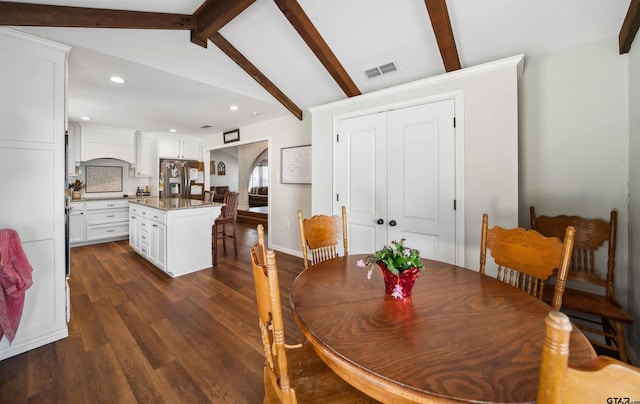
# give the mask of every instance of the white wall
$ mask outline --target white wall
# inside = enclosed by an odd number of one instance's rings
[[[210,186],[229,186],[229,190],[232,192],[238,192],[238,185],[239,171],[237,154],[231,154],[221,150],[215,150],[210,153],[210,161],[215,161],[215,175],[211,175],[209,179],[210,181]],[[225,175],[219,175],[218,168],[218,164],[222,161],[225,165]]]
[[[520,129],[521,148],[520,153],[520,225],[530,228],[529,206],[535,206],[536,213],[545,215],[570,214],[586,217],[597,217],[608,220],[612,209],[618,210],[616,294],[622,304],[626,306],[628,290],[628,216],[627,205],[629,158],[627,148],[629,143],[628,128],[628,56],[618,54],[617,37],[606,40],[548,53],[529,57],[521,80],[520,103],[521,124]]]
[[[457,171],[456,176],[465,185],[457,186],[456,197],[459,209],[464,209],[463,219],[465,234],[465,259],[460,264],[476,270],[479,266],[479,250],[482,214],[488,212],[492,225],[497,224],[506,227],[516,227],[518,219],[518,170],[517,166],[518,118],[517,77],[523,57],[519,56],[469,68],[428,79],[311,109],[313,134],[312,139],[313,152],[312,171],[312,213],[335,214],[334,183],[335,170],[331,175],[327,175],[327,167],[335,168],[334,158],[335,124],[338,119],[364,114],[359,111],[370,113],[417,99],[437,98],[440,94],[462,93],[462,102],[456,102],[457,136],[464,135],[464,150],[456,150],[456,159],[463,159],[464,170],[462,175]]]
[[[640,159],[632,158],[640,155],[640,39],[636,37],[629,54],[629,158],[629,237],[628,290],[628,301],[626,306],[633,316],[635,320],[632,326],[627,327],[627,341],[632,350],[631,354],[633,361],[636,365],[640,362],[640,269],[640,249],[636,247],[640,241]]]
[[[239,145],[267,140],[269,144],[269,175],[270,179],[269,192],[270,201],[269,210],[268,247],[291,254],[301,256],[300,248],[299,233],[297,225],[297,209],[308,211],[311,205],[311,190],[309,185],[280,184],[281,148],[309,144],[311,139],[310,122],[306,116],[302,122],[292,116],[288,116],[259,124],[240,128],[240,141],[233,145]],[[222,139],[222,134],[218,133],[202,138],[202,151],[217,149],[226,147]]]

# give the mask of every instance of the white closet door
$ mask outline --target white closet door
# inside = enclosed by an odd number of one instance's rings
[[[407,245],[420,250],[423,257],[455,263],[455,144],[453,123],[454,111],[454,100],[445,101],[341,120],[338,123],[338,205],[347,205],[349,228],[349,252],[353,254],[373,252],[393,240],[407,239]]]
[[[387,127],[386,112],[342,120],[338,124],[340,150],[338,159],[339,197],[338,206],[345,205],[347,209],[349,248],[349,254],[368,253],[387,243],[387,235],[386,226],[377,225],[377,220],[386,218],[387,207],[386,188],[387,190],[386,173],[387,169],[386,148]]]
[[[421,256],[446,262],[455,263],[455,177],[454,105],[453,100],[438,102],[388,112],[388,205],[388,239],[393,240],[407,239],[407,245],[420,250]]]

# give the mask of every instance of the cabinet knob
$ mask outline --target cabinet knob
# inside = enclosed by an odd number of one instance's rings
[[[396,224],[397,224],[395,220],[391,220],[389,223],[389,226],[396,226]]]

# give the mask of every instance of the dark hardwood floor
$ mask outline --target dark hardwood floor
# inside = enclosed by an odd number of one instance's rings
[[[170,278],[133,252],[126,241],[72,248],[71,253],[71,319],[69,323],[69,337],[0,362],[0,403],[261,403],[263,398],[263,356],[248,249],[257,241],[256,226],[239,223],[238,256],[234,255],[231,247],[224,256],[220,247],[217,266],[174,279]],[[297,343],[302,337],[291,316],[288,297],[290,285],[303,267],[301,258],[276,252],[282,297],[287,342]]]

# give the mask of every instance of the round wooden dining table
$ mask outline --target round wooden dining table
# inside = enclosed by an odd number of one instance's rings
[[[449,264],[423,259],[424,269],[416,281],[410,298],[396,299],[386,294],[381,272],[376,265],[371,279],[367,279],[367,270],[355,264],[367,255],[351,255],[325,261],[310,267],[297,277],[291,287],[290,300],[294,318],[307,340],[327,365],[342,378],[371,397],[383,402],[429,402],[518,403],[535,402],[542,346],[545,332],[545,318],[551,307],[527,293],[479,272]],[[584,335],[574,327],[570,341],[570,363],[574,364],[594,358],[596,354]]]

